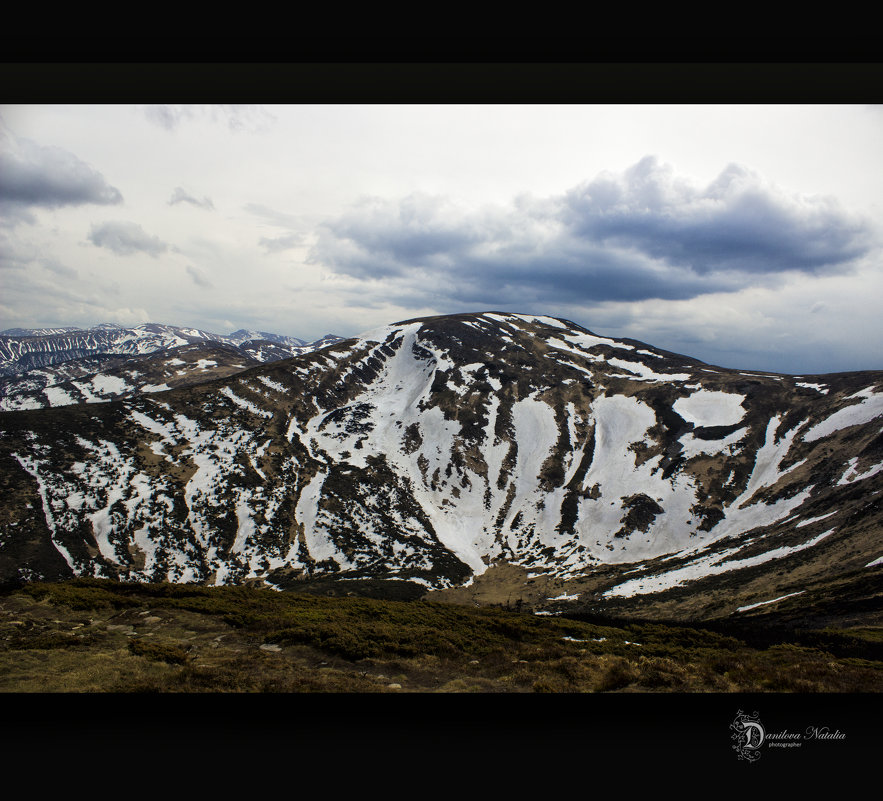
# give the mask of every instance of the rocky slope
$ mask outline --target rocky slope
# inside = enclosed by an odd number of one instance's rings
[[[601,338],[567,320],[488,312],[404,321],[316,351],[192,386],[115,402],[0,414],[3,499],[0,509],[0,572],[5,579],[83,575],[209,583],[261,582],[278,587],[334,578],[337,590],[383,580],[467,602],[518,602],[539,611],[579,610],[690,618],[746,615],[853,599],[831,614],[876,613],[883,552],[880,497],[883,481],[883,373],[871,372],[815,376],[786,376],[722,369],[636,342]]]

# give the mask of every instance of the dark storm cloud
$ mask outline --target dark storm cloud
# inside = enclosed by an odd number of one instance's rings
[[[425,298],[429,295],[473,303],[508,297],[552,302],[629,301],[652,299],[688,299],[708,292],[733,291],[789,271],[817,274],[845,271],[874,245],[870,224],[853,218],[830,199],[789,197],[744,168],[731,165],[707,187],[698,189],[649,156],[621,175],[602,175],[558,197],[539,199],[527,196],[516,198],[512,206],[469,213],[440,198],[413,195],[396,202],[373,199],[364,201],[342,216],[323,225],[309,259],[339,273],[363,279],[397,278],[395,291]]]
[[[101,174],[73,154],[60,148],[42,146],[26,139],[19,139],[6,130],[0,139],[0,204],[5,212],[10,211],[27,221],[29,216],[23,209],[30,207],[55,208],[88,204],[112,205],[121,203],[123,199],[118,189],[109,185]]]
[[[595,242],[636,249],[657,260],[685,266],[702,275],[728,270],[752,273],[774,273],[792,269],[811,273],[829,271],[862,255],[868,248],[868,230],[863,222],[851,219],[832,199],[814,198],[809,200],[790,197],[763,183],[759,176],[737,165],[729,165],[712,184],[701,190],[675,178],[671,169],[648,156],[621,176],[602,176],[565,194],[560,220],[577,237]]]
[[[184,202],[207,210],[214,210],[214,205],[210,198],[204,196],[201,200],[186,192],[182,187],[176,187],[169,202],[169,206]]]
[[[137,253],[145,253],[154,257],[168,250],[168,246],[157,237],[149,234],[138,224],[125,221],[111,221],[93,225],[88,238],[96,246],[106,248],[120,255],[131,255]]]

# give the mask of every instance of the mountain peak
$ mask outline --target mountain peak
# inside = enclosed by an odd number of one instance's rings
[[[524,572],[526,582],[517,588],[538,609],[562,609],[564,595],[583,610],[708,617],[736,614],[766,600],[837,586],[838,598],[861,595],[866,570],[878,564],[883,509],[875,498],[883,489],[883,374],[871,372],[800,378],[718,368],[638,342],[601,336],[570,321],[537,315],[486,312],[417,318],[381,327],[293,358],[251,365],[250,369],[155,395],[132,396],[118,403],[5,414],[0,454],[14,469],[0,530],[0,547],[17,556],[5,564],[44,575],[105,575],[127,579],[235,583],[257,580],[281,589],[319,578],[360,582],[407,582],[434,592],[462,592],[475,585],[487,599],[506,586],[506,565]],[[166,351],[162,362],[175,370],[208,362],[196,353],[178,357]]]

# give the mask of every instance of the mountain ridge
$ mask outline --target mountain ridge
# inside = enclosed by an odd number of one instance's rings
[[[288,358],[320,348],[340,339],[335,335],[327,335],[311,343],[292,337],[241,329],[228,336],[212,334],[195,329],[149,324],[127,329],[114,324],[101,324],[88,329],[33,329],[34,336],[0,336],[0,410],[8,411],[83,403],[95,403],[133,396],[145,392],[156,392],[205,380],[209,374],[228,375],[251,365]]]
[[[281,588],[322,579],[357,589],[360,581],[404,581],[461,602],[498,602],[508,592],[539,612],[567,609],[635,611],[702,618],[758,614],[820,598],[834,584],[860,596],[880,570],[883,470],[883,372],[791,376],[719,368],[633,340],[610,339],[558,318],[490,312],[407,319],[284,361],[255,365],[239,374],[151,396],[98,405],[3,413],[0,434],[8,490],[21,501],[18,512],[5,504],[0,569],[7,577],[85,575],[208,583],[258,582]],[[31,552],[15,535],[30,530]]]
[[[84,329],[75,327],[30,329],[14,328],[0,332],[0,376],[9,376],[26,372],[38,367],[56,364],[73,359],[110,354],[135,356],[192,344],[211,342],[229,345],[251,353],[258,361],[269,361],[278,358],[287,358],[310,349],[317,343],[340,339],[330,333],[312,343],[293,337],[241,329],[229,335],[214,334],[194,328],[153,323],[145,323],[129,328],[111,323],[103,323]]]

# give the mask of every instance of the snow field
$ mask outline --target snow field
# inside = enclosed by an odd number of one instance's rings
[[[883,414],[883,393],[877,394],[873,388],[868,388],[850,396],[846,399],[864,398],[860,403],[844,407],[813,427],[803,435],[803,440],[807,442],[813,442],[849,427],[865,423]]]
[[[95,391],[100,395],[113,397],[133,388],[121,377],[98,374],[92,377],[91,384]]]
[[[46,388],[42,391],[50,406],[56,406],[71,405],[79,402],[70,396],[65,390],[55,386],[51,386]]]
[[[576,528],[582,543],[594,557],[606,562],[636,561],[655,557],[685,547],[692,532],[685,522],[694,518],[690,508],[695,502],[696,489],[692,478],[675,477],[663,481],[660,472],[653,473],[661,457],[652,458],[637,467],[636,454],[628,448],[634,442],[648,442],[646,431],[656,424],[656,415],[650,407],[634,398],[615,395],[598,397],[591,408],[595,423],[595,446],[592,463],[583,481],[584,491],[599,484],[600,498],[581,498]],[[618,539],[613,536],[621,527],[624,514],[622,499],[635,494],[645,494],[654,500],[664,511],[655,518],[647,533],[636,531],[628,537]]]
[[[746,505],[756,492],[761,489],[773,486],[778,480],[804,463],[805,459],[798,462],[782,471],[778,470],[780,465],[787,455],[796,434],[800,426],[795,427],[780,438],[777,444],[775,440],[778,429],[781,422],[781,415],[776,415],[768,423],[764,445],[758,450],[754,467],[745,490],[732,504],[731,508],[737,510]]]
[[[746,397],[738,394],[716,391],[700,390],[684,398],[679,398],[673,405],[674,410],[686,421],[692,423],[698,427],[725,426],[736,424],[742,420],[745,414],[745,409],[741,406]]]
[[[681,382],[691,379],[691,374],[663,374],[657,373],[647,366],[642,363],[632,362],[616,358],[609,358],[606,363],[626,370],[635,376],[634,380],[641,380],[657,382],[663,382],[672,381]]]

